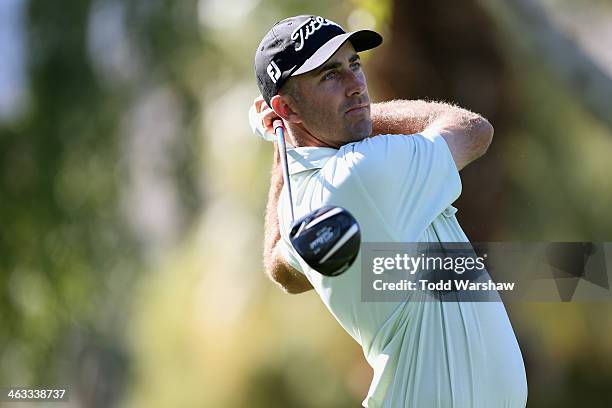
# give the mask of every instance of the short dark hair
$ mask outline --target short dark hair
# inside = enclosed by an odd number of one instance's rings
[[[283,85],[279,91],[279,94],[285,94],[289,95],[294,98],[297,102],[302,99],[302,92],[298,84],[298,81],[296,77],[290,77]]]

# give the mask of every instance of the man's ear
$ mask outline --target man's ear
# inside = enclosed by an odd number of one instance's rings
[[[289,95],[275,95],[270,100],[272,109],[285,121],[289,123],[301,123],[302,121],[300,116],[294,109],[293,101]]]

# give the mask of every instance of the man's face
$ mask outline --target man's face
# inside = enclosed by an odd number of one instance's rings
[[[339,146],[348,143],[361,140],[371,134],[372,128],[370,113],[370,105],[365,76],[362,70],[360,60],[351,43],[347,41],[332,57],[320,67],[310,72],[292,78],[299,92],[299,96],[296,101],[296,111],[299,115],[305,129],[318,138],[330,144]]]

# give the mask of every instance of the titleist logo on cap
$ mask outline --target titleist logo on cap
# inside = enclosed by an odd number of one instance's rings
[[[300,51],[303,47],[306,40],[313,34],[323,26],[332,25],[336,26],[342,29],[342,27],[336,23],[320,16],[316,16],[306,21],[299,26],[293,31],[291,35],[291,39],[297,42],[299,39],[299,41],[295,48],[296,51]]]

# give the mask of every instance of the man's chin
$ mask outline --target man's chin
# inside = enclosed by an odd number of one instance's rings
[[[349,131],[352,141],[357,141],[362,140],[367,137],[371,135],[372,131],[372,125],[371,120],[367,119],[358,122],[352,125]]]

